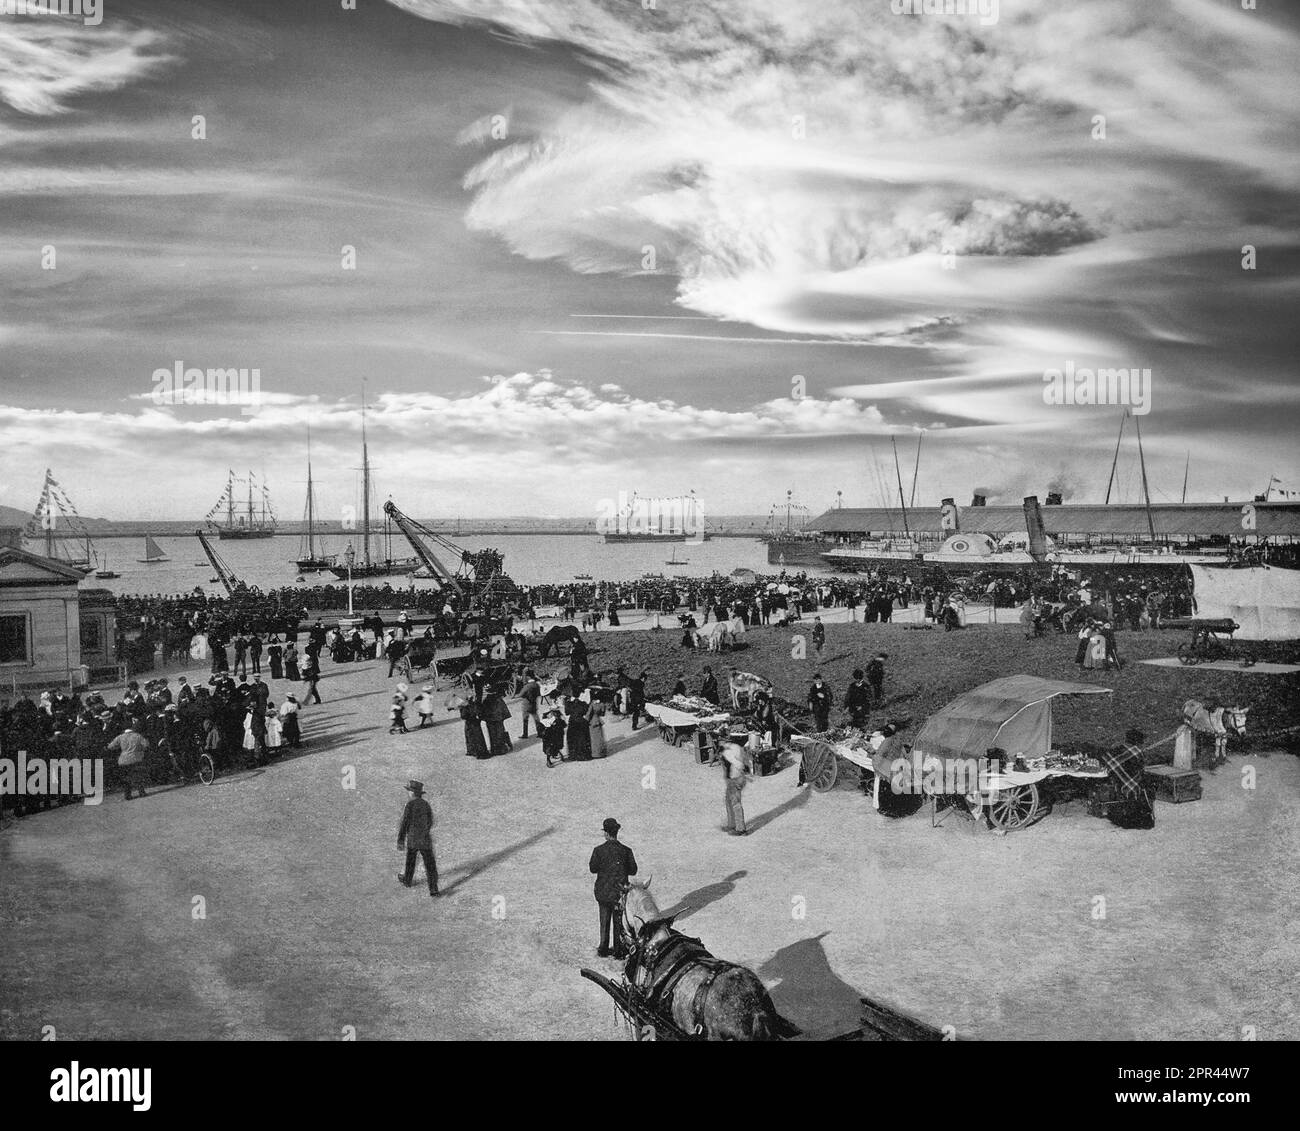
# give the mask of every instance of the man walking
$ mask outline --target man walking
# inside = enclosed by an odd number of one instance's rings
[[[144,787],[146,775],[145,757],[149,747],[148,740],[137,731],[135,722],[128,721],[123,731],[107,745],[107,751],[119,754],[118,765],[123,770],[125,778],[124,800],[132,800],[134,790],[138,791],[140,797],[147,797]]]
[[[238,673],[245,677],[248,673],[247,652],[248,642],[241,630],[233,640],[234,654],[234,666],[232,670],[232,674]]]
[[[724,831],[733,836],[746,836],[747,831],[742,801],[743,790],[750,778],[750,765],[744,740],[737,736],[728,740],[722,750],[725,774],[725,792],[724,796],[725,820]]]
[[[261,673],[260,660],[263,650],[263,643],[259,635],[255,632],[251,634],[248,643],[248,653],[251,660],[252,668],[253,673],[257,674]]]
[[[520,696],[524,704],[521,740],[528,738],[528,724],[530,717],[534,722],[535,731],[540,737],[542,730],[541,721],[538,706],[541,694],[539,682],[533,669],[525,669],[526,682],[520,692]]]
[[[860,668],[854,670],[852,674],[852,682],[846,692],[844,704],[850,714],[851,724],[855,727],[862,728],[866,726],[867,716],[871,706],[871,693],[864,681],[864,672]]]
[[[633,731],[638,730],[638,719],[642,717],[649,718],[645,715],[646,695],[646,678],[649,674],[648,670],[643,670],[637,678],[629,678],[627,682],[629,691],[628,706]]]
[[[439,895],[437,870],[433,847],[432,834],[434,819],[432,808],[423,796],[424,788],[422,781],[411,779],[406,787],[411,796],[405,807],[399,829],[398,840],[398,849],[405,849],[406,855],[404,872],[398,875],[398,881],[409,888],[412,884],[417,856],[423,857],[430,897],[435,897]]]
[[[308,686],[304,699],[304,703],[313,702],[318,704],[322,702],[318,689],[318,682],[321,675],[318,654],[313,653],[309,655],[307,666],[304,670],[303,677]]]
[[[608,816],[602,823],[605,840],[593,850],[589,864],[589,871],[596,875],[594,894],[598,904],[600,933],[597,956],[623,958],[626,954],[626,946],[619,914],[619,902],[628,878],[637,874],[637,865],[632,850],[617,839],[621,825],[613,818]]]
[[[834,702],[833,694],[820,673],[814,673],[813,682],[807,694],[807,704],[814,717],[816,731],[823,732],[829,729],[829,714]]]
[[[815,651],[819,659],[822,657],[826,635],[825,627],[819,615],[814,618],[814,623],[812,631],[812,640]]]

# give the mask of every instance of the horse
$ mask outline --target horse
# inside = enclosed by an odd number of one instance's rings
[[[758,691],[764,691],[770,696],[774,686],[767,680],[754,674],[731,668],[729,674],[729,687],[733,709],[742,710],[752,706],[754,694]]]
[[[539,658],[543,660],[548,658],[553,647],[559,656],[559,643],[566,641],[571,644],[571,653],[574,647],[581,645],[581,633],[576,625],[555,625],[548,629],[538,642],[540,651]]]
[[[760,979],[747,967],[714,957],[700,942],[673,929],[674,916],[665,916],[649,893],[650,878],[643,883],[632,881],[623,887],[620,912],[629,950],[624,976],[646,997],[651,1011],[668,1016],[676,1027],[689,1036],[712,1041],[769,1041],[794,1036],[799,1031],[778,1013]]]
[[[1226,760],[1228,736],[1244,738],[1246,734],[1248,707],[1232,706],[1221,706],[1211,710],[1198,700],[1187,700],[1183,707],[1184,724],[1197,734],[1211,735],[1214,739],[1214,755],[1216,762]]]

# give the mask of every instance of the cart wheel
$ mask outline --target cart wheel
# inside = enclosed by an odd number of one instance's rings
[[[201,782],[206,785],[211,785],[215,779],[216,773],[215,766],[212,757],[205,753],[200,756],[198,766],[198,775]]]
[[[817,741],[807,747],[803,755],[805,779],[815,792],[826,792],[834,786],[838,775],[837,757],[834,750],[828,743]]]
[[[1254,666],[1257,661],[1253,656],[1242,656],[1240,659],[1240,667],[1247,668]]]
[[[987,799],[987,812],[990,823],[996,828],[1009,831],[1025,827],[1034,822],[1040,814],[1040,795],[1035,783],[990,792]]]
[[[1191,666],[1195,666],[1201,662],[1201,658],[1196,652],[1193,646],[1188,644],[1183,644],[1178,646],[1178,658],[1181,664]]]

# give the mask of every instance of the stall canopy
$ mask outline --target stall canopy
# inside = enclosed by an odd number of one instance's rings
[[[930,717],[922,727],[913,744],[914,752],[944,758],[982,758],[990,747],[998,747],[1010,754],[1040,755],[1052,748],[1051,700],[1056,696],[1109,694],[1112,689],[1088,684],[1049,680],[1030,675],[1017,675],[994,680],[961,695]]]
[[[1241,626],[1235,637],[1246,640],[1300,640],[1300,571],[1264,567],[1240,569],[1211,568],[1191,566],[1196,617],[1208,619],[1231,619]]]
[[[739,568],[732,571],[730,575],[730,579],[737,584],[754,584],[757,580],[756,574],[752,570],[744,568]]]

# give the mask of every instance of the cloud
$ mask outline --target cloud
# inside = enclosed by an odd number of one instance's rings
[[[32,16],[0,19],[0,101],[26,115],[49,116],[68,112],[79,97],[114,91],[160,71],[173,61],[162,51],[163,37],[153,30],[106,21],[99,26],[88,26],[76,17]]]

